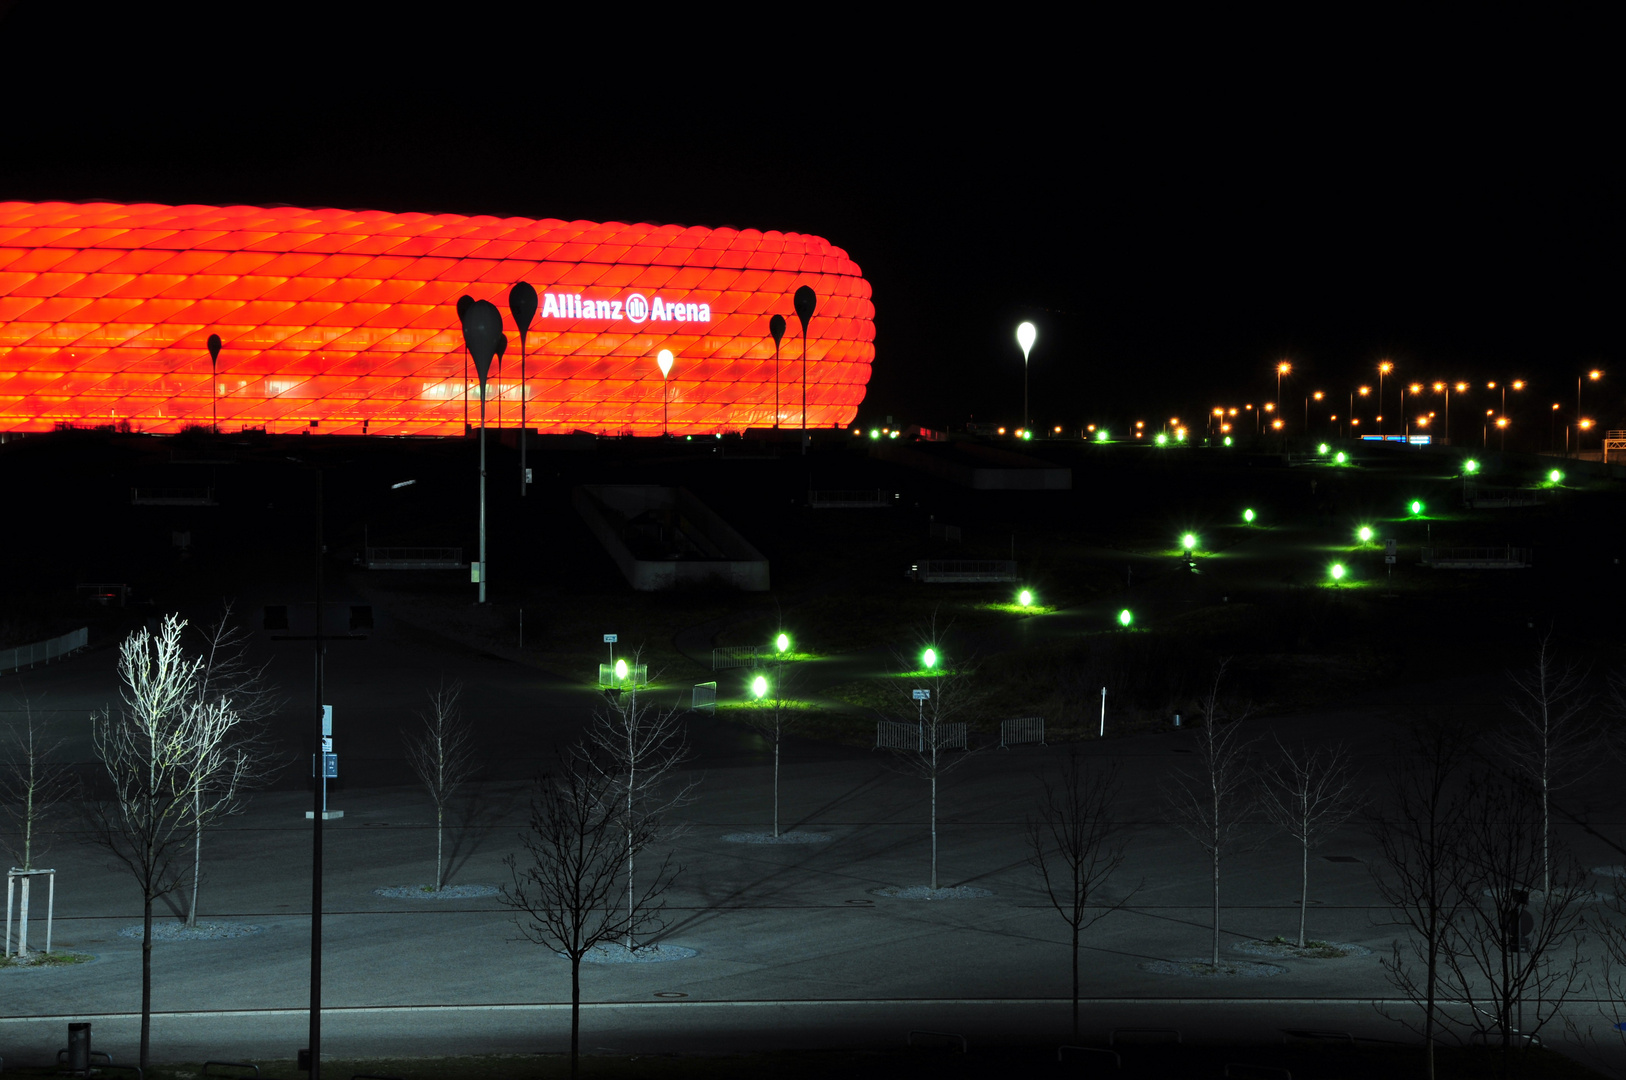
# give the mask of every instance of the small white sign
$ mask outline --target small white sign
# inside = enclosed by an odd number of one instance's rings
[[[333,708],[331,705],[323,705],[322,726],[322,732],[324,737],[328,737],[332,735]]]
[[[913,699],[919,701],[930,700],[931,691],[928,689],[916,689],[912,691]]]
[[[618,634],[604,634],[603,639],[604,643],[613,644],[618,642]]]
[[[1397,557],[1393,555],[1390,555],[1385,557],[1386,564],[1395,564],[1397,561]]]

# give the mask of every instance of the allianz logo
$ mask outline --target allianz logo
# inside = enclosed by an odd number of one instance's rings
[[[667,302],[657,295],[651,300],[636,292],[621,299],[591,299],[579,294],[562,294],[547,292],[543,296],[540,318],[618,321],[624,319],[635,324],[641,324],[647,321],[711,323],[712,315],[709,303]]]

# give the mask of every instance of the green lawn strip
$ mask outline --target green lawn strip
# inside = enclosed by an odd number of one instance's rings
[[[582,1055],[581,1075],[589,1080],[756,1080],[767,1075],[780,1080],[825,1080],[831,1076],[864,1080],[966,1080],[994,1075],[1050,1075],[1040,1071],[1055,1060],[1055,1047],[989,1047],[973,1045],[969,1054],[950,1053],[940,1048],[861,1050],[803,1050],[734,1055]],[[1118,1046],[1126,1064],[1172,1076],[1218,1075],[1228,1063],[1240,1062],[1292,1070],[1293,1074],[1382,1076],[1397,1080],[1419,1080],[1425,1075],[1422,1051],[1417,1047],[1324,1040],[1310,1045]],[[565,1054],[514,1054],[453,1057],[323,1059],[323,1075],[343,1079],[359,1074],[414,1080],[555,1080],[569,1076],[569,1060]],[[1604,1075],[1557,1053],[1538,1048],[1514,1053],[1514,1075],[1541,1080],[1600,1080]],[[1494,1052],[1485,1049],[1441,1046],[1436,1051],[1438,1080],[1468,1080],[1494,1074]],[[201,1080],[202,1063],[155,1064],[144,1073],[151,1080]],[[292,1060],[252,1061],[263,1080],[306,1080]],[[17,1067],[8,1062],[6,1075],[40,1080],[62,1076],[57,1066]],[[251,1076],[247,1070],[234,1072],[216,1067],[211,1076]]]

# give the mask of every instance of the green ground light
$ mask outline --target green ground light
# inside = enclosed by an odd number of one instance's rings
[[[1132,625],[1133,619],[1132,612],[1128,609],[1123,609],[1118,613],[1117,620],[1121,627],[1127,629]]]
[[[1255,520],[1255,511],[1250,508],[1243,510],[1243,518],[1244,522],[1251,525]]]
[[[1344,565],[1340,563],[1334,563],[1329,568],[1329,576],[1334,584],[1341,584],[1346,576],[1347,571]]]
[[[1316,452],[1323,455],[1327,454],[1329,450],[1329,446],[1325,443],[1320,443]]]
[[[1358,540],[1363,544],[1370,543],[1374,535],[1373,529],[1369,526],[1361,526],[1357,532]]]
[[[1471,474],[1475,473],[1479,470],[1480,466],[1476,460],[1470,459],[1463,462],[1462,471],[1466,474]]]
[[[1412,500],[1408,505],[1408,509],[1411,515],[1415,516],[1419,516],[1423,514],[1425,510],[1425,506],[1421,500]]]
[[[1347,463],[1347,455],[1341,451],[1335,455],[1335,459],[1336,464],[1342,465]]]
[[[1549,483],[1556,485],[1562,484],[1564,477],[1563,471],[1556,469],[1552,469],[1549,473],[1547,478]]]

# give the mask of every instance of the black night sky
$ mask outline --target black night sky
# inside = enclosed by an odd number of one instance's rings
[[[1531,412],[1573,400],[1575,374],[1595,366],[1620,376],[1586,406],[1615,427],[1626,417],[1626,376],[1615,315],[1623,226],[1616,151],[1618,86],[1598,53],[1607,35],[1587,25],[1255,22],[1148,15],[1148,22],[987,27],[986,18],[884,31],[871,14],[804,8],[777,21],[711,14],[659,33],[617,16],[589,33],[540,7],[488,13],[462,7],[439,23],[277,8],[257,20],[85,14],[69,6],[18,3],[0,13],[0,38],[11,66],[0,198],[284,204],[753,227],[818,233],[850,252],[874,288],[878,356],[862,417],[947,425],[977,419],[1020,421],[1021,359],[1012,328],[1025,317],[1041,327],[1030,373],[1036,423],[1196,414],[1210,404],[1271,397],[1278,358],[1296,365],[1283,402],[1320,388],[1341,396],[1391,357],[1401,378],[1532,379]]]

